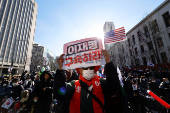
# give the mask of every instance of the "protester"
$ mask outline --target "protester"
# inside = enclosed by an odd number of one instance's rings
[[[26,79],[23,84],[24,89],[26,89],[30,91],[31,93],[34,87],[34,81],[31,80],[31,77],[28,73]]]
[[[35,71],[32,71],[31,76],[31,80],[34,81],[36,73]]]
[[[36,77],[34,81],[34,85],[36,85],[40,80],[40,79],[39,75],[36,75]]]
[[[28,71],[26,69],[26,71],[22,73],[21,78],[23,84],[26,79],[27,73]]]
[[[33,91],[33,93],[34,99],[33,99],[35,103],[34,106],[35,104],[34,109],[34,113],[50,113],[52,108],[51,109],[52,105],[51,107],[52,101],[52,94],[53,82],[51,81],[52,77],[52,76],[49,71],[44,71],[41,76],[41,81],[37,83]]]
[[[11,97],[15,100],[19,100],[20,96],[21,98],[21,93],[24,89],[24,87],[22,85],[18,84],[19,80],[18,78],[14,78],[12,81],[12,87],[8,95],[8,97]]]
[[[76,69],[79,74],[80,74],[79,78],[80,79],[76,81],[72,81],[68,83],[64,83],[66,82],[66,76],[62,67],[64,60],[62,54],[60,57],[57,61],[59,65],[59,69],[56,72],[56,74],[54,78],[54,89],[53,91],[56,98],[60,100],[66,100],[71,99],[69,109],[70,109],[70,113],[97,113],[103,113],[104,109],[107,113],[114,113],[112,112],[120,113],[122,109],[119,108],[121,107],[117,105],[113,106],[109,106],[113,104],[108,102],[108,98],[109,98],[114,95],[109,94],[114,90],[115,91],[119,91],[120,93],[120,85],[117,73],[117,69],[114,66],[112,62],[110,62],[110,58],[109,54],[106,50],[102,50],[103,54],[105,58],[106,63],[105,67],[106,79],[101,78],[96,75],[93,74],[96,73],[100,67],[101,66],[95,66],[83,68],[78,68]],[[95,101],[94,98],[92,100],[92,96],[88,93],[92,92],[99,100],[100,102]],[[104,102],[105,99],[105,108],[103,108]],[[87,92],[89,88],[90,92]],[[116,105],[117,101],[114,101]],[[102,102],[101,103],[101,104],[98,103]],[[117,104],[121,104],[119,103],[117,103]],[[121,95],[116,95],[119,96]]]
[[[31,110],[32,107],[33,99],[29,93],[29,91],[27,90],[25,90],[21,92],[21,98],[20,102],[17,103],[19,104],[18,107],[15,109],[17,109],[17,113],[30,113],[32,109]]]

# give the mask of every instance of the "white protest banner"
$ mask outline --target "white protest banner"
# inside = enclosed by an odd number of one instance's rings
[[[3,103],[1,107],[8,109],[9,109],[9,108],[13,103],[14,102],[12,97],[8,98],[4,103],[4,105]]]
[[[103,48],[102,41],[101,39],[96,37],[91,37],[93,38],[88,38],[75,41],[64,44],[64,48],[63,53],[67,55],[64,56],[63,69],[72,69],[84,67],[95,66],[99,65],[103,65],[105,64],[105,60],[103,55],[101,51]]]

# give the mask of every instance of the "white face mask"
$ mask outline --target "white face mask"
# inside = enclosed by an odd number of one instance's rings
[[[83,70],[83,75],[82,76],[87,80],[91,80],[94,76],[94,70]]]
[[[151,81],[154,82],[155,84],[155,81]]]
[[[3,84],[4,87],[8,85],[7,84]]]
[[[13,86],[17,86],[18,84],[17,83],[13,83]]]
[[[169,83],[169,81],[165,81],[165,83]]]
[[[144,81],[145,81],[145,79],[141,79]]]

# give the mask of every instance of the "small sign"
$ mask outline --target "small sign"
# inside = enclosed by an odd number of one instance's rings
[[[1,107],[6,108],[4,109],[9,109],[9,108],[13,103],[14,102],[12,97],[8,98],[4,103],[4,105],[3,103]]]
[[[132,84],[133,90],[137,90],[137,84]]]

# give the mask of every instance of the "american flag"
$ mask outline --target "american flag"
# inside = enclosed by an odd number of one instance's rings
[[[110,31],[105,34],[104,43],[111,43],[121,41],[126,40],[126,36],[124,27],[121,27],[121,28],[113,30]]]

